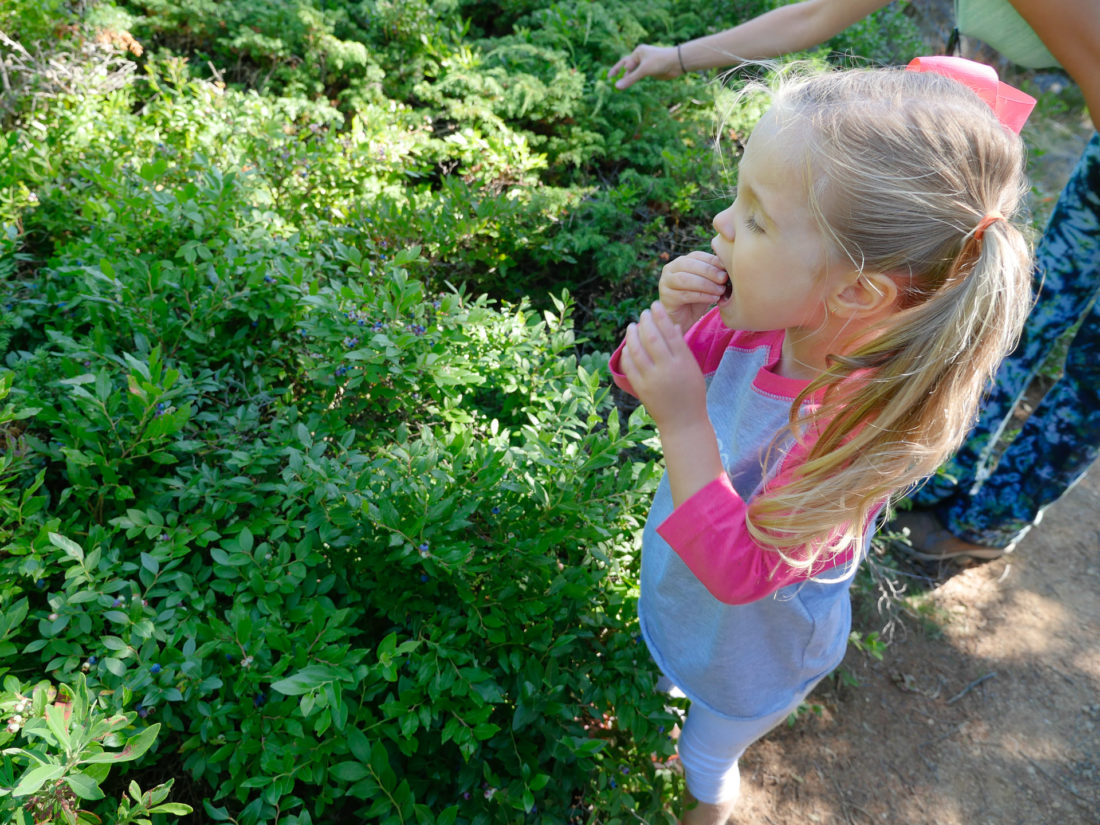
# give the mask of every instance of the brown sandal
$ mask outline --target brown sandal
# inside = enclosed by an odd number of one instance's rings
[[[910,543],[899,547],[903,552],[921,561],[945,562],[987,561],[996,559],[1012,551],[1013,544],[1006,548],[992,547],[969,542],[957,537],[946,528],[933,512],[925,510],[912,510],[898,513],[891,524],[905,533]]]

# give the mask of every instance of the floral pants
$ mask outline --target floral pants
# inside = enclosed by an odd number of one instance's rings
[[[1093,135],[1059,198],[1036,252],[1035,287],[1039,294],[1018,346],[1000,367],[977,424],[957,454],[911,498],[918,506],[932,506],[950,531],[964,540],[993,547],[1007,547],[1022,537],[1050,503],[1054,502],[1082,477],[1100,452],[1100,305],[1095,301],[1100,291],[1100,134]],[[1012,416],[1012,411],[1062,335],[1080,321],[1081,326],[1070,342],[1063,377],[1052,387],[995,464],[990,457]]]

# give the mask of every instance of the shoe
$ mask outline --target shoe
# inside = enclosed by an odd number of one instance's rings
[[[973,561],[983,562],[997,559],[1012,551],[1014,545],[1004,548],[993,547],[969,542],[957,537],[946,528],[934,513],[926,510],[912,510],[898,513],[891,524],[907,535],[909,543],[900,545],[900,549],[912,557],[923,561],[967,563]]]

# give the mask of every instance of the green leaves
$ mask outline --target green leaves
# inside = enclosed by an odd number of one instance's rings
[[[31,747],[5,749],[3,762],[0,766],[0,779],[11,776],[14,767],[24,768],[17,782],[0,792],[0,813],[14,814],[17,808],[33,809],[50,821],[76,821],[64,792],[69,792],[83,803],[106,799],[99,785],[106,777],[110,765],[139,759],[150,749],[161,727],[157,723],[127,736],[137,713],[105,715],[98,699],[92,695],[81,673],[73,684],[54,687],[44,682],[34,686],[25,686],[12,676],[5,678],[0,698],[0,706],[13,711],[8,733],[16,726],[21,736],[34,743]],[[128,823],[148,813],[190,813],[190,806],[164,802],[171,785],[171,781],[144,795],[131,783],[135,806],[125,799],[119,806],[116,823]],[[81,822],[92,821],[82,815]]]
[[[334,668],[326,666],[309,666],[291,676],[272,683],[272,689],[285,695],[296,696],[312,692],[332,683],[340,677]]]
[[[12,791],[12,796],[18,798],[34,794],[47,782],[58,779],[65,774],[65,768],[61,765],[46,764],[33,767],[26,771]]]

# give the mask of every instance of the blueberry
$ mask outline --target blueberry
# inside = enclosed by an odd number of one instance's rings
[[[150,668],[150,673],[156,674],[161,671],[161,664],[153,664]]]

